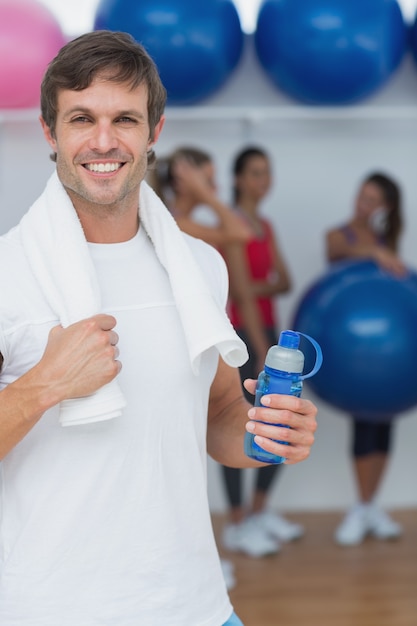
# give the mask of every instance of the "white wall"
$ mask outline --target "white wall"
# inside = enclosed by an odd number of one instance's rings
[[[274,162],[276,184],[264,207],[265,213],[273,220],[294,278],[295,287],[291,294],[280,299],[279,308],[283,327],[289,325],[298,300],[306,287],[324,271],[323,232],[350,215],[353,196],[362,177],[371,170],[381,168],[395,176],[403,186],[407,228],[403,241],[403,255],[411,267],[417,267],[417,181],[416,170],[417,104],[417,70],[408,57],[396,75],[377,95],[356,107],[322,109],[305,107],[291,101],[270,84],[255,60],[252,37],[246,38],[246,53],[238,69],[221,91],[198,107],[167,110],[167,122],[157,148],[157,154],[162,155],[181,144],[192,144],[208,150],[215,158],[221,195],[228,201],[230,192],[230,163],[235,153],[248,142],[260,144],[269,151]],[[317,400],[319,411],[317,439],[310,460],[294,467],[285,467],[273,490],[272,504],[284,510],[343,509],[351,503],[355,494],[353,479],[349,463],[349,421],[343,414]],[[0,232],[4,232],[16,222],[42,189],[54,165],[48,160],[49,151],[37,121],[38,111],[0,113]],[[417,492],[414,478],[417,474],[417,409],[397,420],[392,462],[381,492],[381,502],[388,507],[417,507]],[[209,461],[209,493],[212,510],[224,510],[225,500],[218,465]],[[248,488],[253,477],[252,472],[247,472]],[[304,396],[311,394],[306,386]]]

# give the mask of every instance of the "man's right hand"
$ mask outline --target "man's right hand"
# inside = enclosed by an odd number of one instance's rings
[[[119,372],[122,364],[117,360],[119,353],[117,345],[119,337],[114,330],[117,320],[111,315],[99,314],[72,324],[65,328],[59,325],[55,327],[50,331],[47,344],[42,358],[36,367],[39,380],[46,383],[56,403],[65,399],[85,396],[90,394],[111,381]]]
[[[99,314],[92,317],[82,320],[67,327],[57,326],[50,331],[44,354],[38,363],[19,378],[0,391],[0,460],[4,458],[26,435],[47,410],[66,399],[89,395],[112,380],[121,369],[121,363],[117,360],[119,352],[117,346],[118,336],[114,329],[116,322],[115,317]]]

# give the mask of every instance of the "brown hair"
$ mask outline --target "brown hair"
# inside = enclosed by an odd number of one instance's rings
[[[173,165],[177,159],[182,158],[197,166],[201,166],[212,162],[211,156],[207,153],[197,148],[185,146],[176,149],[172,154],[166,157],[159,157],[149,174],[149,182],[155,191],[165,204],[169,204],[169,196],[172,194],[175,181],[173,173]]]
[[[132,89],[144,82],[148,87],[148,116],[150,131],[150,138],[154,139],[154,130],[164,111],[166,100],[166,91],[161,81],[156,65],[146,51],[129,33],[100,30],[84,34],[64,45],[49,65],[43,79],[41,87],[41,115],[54,137],[56,123],[58,94],[61,89],[80,91],[88,88],[97,75],[104,74],[107,80],[117,83],[129,83]],[[154,156],[153,151],[149,152],[147,161],[152,162]]]

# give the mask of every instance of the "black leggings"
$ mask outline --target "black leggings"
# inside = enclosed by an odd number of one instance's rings
[[[242,486],[242,470],[237,468],[232,468],[224,466],[222,468],[227,496],[230,506],[235,507],[240,507],[243,501]],[[282,466],[280,465],[271,465],[256,469],[256,480],[255,487],[256,491],[267,492],[275,476]],[[255,364],[256,360],[253,357],[253,350],[246,334],[240,329],[235,330],[248,347],[249,359],[239,370],[242,382],[247,378],[252,378],[256,379],[259,374],[255,369]],[[277,337],[275,329],[269,328],[264,330],[268,336],[269,340],[271,346],[277,342]],[[254,397],[244,389],[246,399],[253,404]]]
[[[392,421],[380,422],[369,422],[354,418],[353,423],[352,453],[355,458],[377,453],[388,454],[390,447],[392,436]]]
[[[242,470],[240,469],[222,466],[227,495],[230,506],[234,507],[238,507],[242,506]],[[276,474],[282,466],[280,465],[270,465],[257,469],[256,485],[255,489],[264,493],[267,492]]]

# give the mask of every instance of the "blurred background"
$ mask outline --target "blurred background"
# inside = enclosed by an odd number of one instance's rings
[[[334,86],[309,65],[312,55],[299,36],[293,11],[289,16],[294,41],[287,43],[287,68],[277,66],[273,57],[275,36],[266,26],[273,21],[266,16],[261,33],[257,22],[263,3],[259,0],[234,0],[242,33],[235,32],[235,50],[226,35],[224,44],[231,56],[227,66],[219,66],[208,92],[197,90],[197,81],[184,87],[190,91],[183,96],[175,90],[184,78],[174,74],[183,60],[166,70],[173,81],[163,132],[155,151],[162,157],[181,145],[194,145],[210,153],[214,159],[221,198],[231,202],[231,165],[234,155],[249,143],[267,149],[273,164],[274,185],[262,209],[275,226],[293,278],[294,289],[277,302],[282,328],[291,327],[295,311],[306,289],[325,272],[324,231],[348,220],[358,185],[370,171],[385,170],[399,182],[403,191],[405,228],[400,249],[409,268],[417,268],[417,187],[416,164],[417,112],[417,68],[413,46],[413,33],[417,0],[398,1],[404,23],[393,20],[386,0],[376,0],[383,9],[379,22],[373,18],[374,31],[369,33],[336,15],[330,29],[339,28],[341,48],[349,48],[349,34],[367,50],[370,71],[360,56],[348,59],[349,75]],[[4,19],[0,21],[0,143],[0,233],[13,227],[41,191],[53,167],[38,121],[37,86],[32,94],[23,93],[25,81],[18,76],[23,67],[10,65],[19,51],[35,49],[40,30],[26,23],[23,36],[14,21],[16,40]],[[349,454],[349,423],[344,413],[316,397],[306,384],[304,395],[313,399],[319,407],[317,440],[309,461],[283,471],[271,502],[283,511],[318,511],[345,510],[356,499]],[[417,508],[417,493],[414,477],[417,473],[417,407],[396,418],[395,447],[380,497],[381,505],[391,509]],[[28,13],[24,6],[45,7],[62,35],[54,33],[54,45],[93,29],[97,24],[112,27],[111,3],[83,0],[60,3],[55,1],[0,0],[0,10],[16,11],[22,6],[20,22],[26,22]],[[209,462],[209,496],[213,512],[225,511],[225,498],[217,464]],[[328,35],[322,33],[324,50],[320,65],[330,62]],[[179,3],[165,1],[162,5],[172,13]],[[13,98],[29,96],[29,105]],[[312,38],[315,49],[320,51],[320,40]],[[369,24],[360,11],[355,18]],[[374,10],[377,2],[369,0],[369,11]],[[297,70],[308,67],[307,77]],[[326,0],[316,0],[318,10]],[[220,43],[221,28],[214,40]],[[45,20],[35,11],[33,18]],[[152,9],[159,3],[148,0]],[[229,14],[231,27],[237,24]],[[345,8],[355,1],[345,0]],[[134,2],[118,4],[133,7]],[[1,46],[8,45],[9,55]]]

